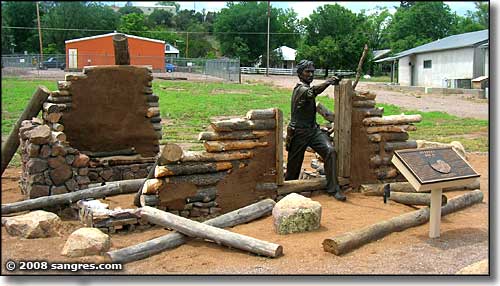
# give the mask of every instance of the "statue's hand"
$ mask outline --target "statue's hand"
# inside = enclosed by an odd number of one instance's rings
[[[340,81],[340,79],[338,77],[334,76],[330,77],[327,81],[330,85],[338,85]]]

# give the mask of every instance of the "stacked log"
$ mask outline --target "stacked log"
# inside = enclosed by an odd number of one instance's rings
[[[152,206],[185,217],[208,217],[220,214],[221,208],[216,200],[218,196],[218,184],[236,170],[245,168],[261,148],[275,148],[274,143],[266,141],[270,138],[274,138],[276,127],[276,109],[265,109],[261,110],[250,110],[244,118],[235,118],[227,120],[212,121],[210,130],[199,133],[199,140],[204,141],[205,151],[185,151],[175,144],[170,143],[164,146],[156,165],[153,178],[146,180],[140,195],[141,206]],[[169,197],[168,192],[177,192],[177,188],[188,188],[195,191],[188,192],[183,206],[169,204]],[[277,186],[276,182],[272,183],[256,182],[255,190],[265,192],[270,191],[275,193]]]

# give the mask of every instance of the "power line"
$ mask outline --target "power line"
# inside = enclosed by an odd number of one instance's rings
[[[142,33],[169,33],[188,34],[186,33],[193,34],[242,34],[267,35],[267,32],[207,32],[185,31],[166,31],[150,30],[145,31],[129,31],[127,32]],[[110,29],[105,30],[99,29],[87,29],[65,28],[59,28],[41,27],[42,30],[66,31],[77,31],[100,32],[112,32],[116,30]],[[2,26],[2,29],[20,29],[29,30],[38,29],[38,27],[29,27],[7,26]],[[300,35],[305,34],[300,32],[270,32],[270,34],[277,35]]]

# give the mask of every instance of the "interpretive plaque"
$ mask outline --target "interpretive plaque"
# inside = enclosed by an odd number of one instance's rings
[[[451,147],[437,148],[413,149],[395,151],[392,160],[393,164],[418,192],[431,190],[430,221],[430,229],[429,236],[432,238],[439,237],[439,233],[441,214],[441,201],[442,189],[447,187],[462,186],[471,183],[480,175]]]

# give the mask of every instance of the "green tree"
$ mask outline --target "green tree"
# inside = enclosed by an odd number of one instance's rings
[[[143,14],[143,12],[140,8],[132,6],[127,6],[127,5],[125,6],[120,8],[118,11],[121,15],[126,15],[134,13],[137,14]]]
[[[216,37],[220,44],[220,48],[223,55],[229,57],[239,57],[242,65],[252,65],[258,60],[260,56],[265,54],[267,50],[267,2],[238,2],[240,3],[227,2],[227,8],[223,9],[218,13],[214,23],[214,32],[216,32]],[[276,8],[271,8],[271,13],[270,32],[273,33],[280,31],[289,31],[279,21],[279,19],[292,18],[290,13],[286,13]],[[291,35],[284,35],[278,36],[274,34],[270,36],[270,49],[273,50],[286,43],[285,39]],[[290,45],[294,47],[292,39]],[[282,12],[284,16],[278,17]]]
[[[118,28],[120,32],[132,35],[147,37],[149,34],[149,28],[147,24],[146,17],[142,14],[133,13],[124,15],[120,18],[120,22]]]
[[[275,36],[280,45],[284,45],[293,48],[297,48],[300,40],[300,31],[303,29],[298,18],[298,14],[292,9],[285,9],[287,10],[277,9],[277,20],[278,24],[276,32],[285,34],[278,34]]]
[[[389,46],[388,40],[386,34],[386,29],[389,24],[391,20],[391,15],[387,8],[380,7],[376,7],[375,11],[371,14],[365,17],[365,26],[364,32],[368,40],[368,45],[370,49],[375,50],[386,48]],[[361,14],[366,14],[362,9]]]
[[[355,69],[364,46],[367,43],[368,39],[363,30],[364,29],[365,19],[362,14],[356,14],[337,4],[332,5],[325,5],[317,8],[309,17],[304,19],[303,23],[305,27],[305,37],[304,41],[299,47],[297,53],[296,61],[303,59],[308,59],[313,61],[317,67],[327,69]]]
[[[197,21],[194,10],[181,10],[174,16],[174,20],[175,24],[177,30],[182,31],[186,31],[189,26],[193,23],[197,22]]]
[[[180,8],[180,4],[176,2],[172,1],[160,1],[156,3],[156,5],[161,6],[175,6],[176,10],[176,12],[179,12]]]
[[[148,17],[151,22],[155,25],[159,25],[167,27],[173,27],[174,25],[174,16],[171,12],[158,9],[155,9]]]
[[[186,29],[190,32],[189,39],[189,52],[188,56],[191,58],[205,57],[209,52],[213,50],[211,43],[207,39],[206,31],[204,26],[199,23],[193,23]]]
[[[398,52],[431,42],[450,35],[453,27],[454,17],[450,10],[449,6],[441,2],[421,2],[417,1],[412,5],[408,7],[399,7],[393,16],[393,19],[388,28],[388,36],[391,43],[391,48],[394,52]]]
[[[113,11],[110,7],[94,2],[55,2],[50,9],[41,19],[43,28],[50,28],[43,31],[43,40],[45,48],[50,44],[55,44],[55,48],[59,54],[65,52],[65,41],[72,39],[102,34],[106,31],[113,32],[111,31],[116,30],[119,22],[119,14]]]
[[[36,29],[29,29],[37,26],[36,2],[5,1],[7,2],[2,2],[2,26],[21,27],[28,27],[28,29],[2,29],[2,31],[7,33],[5,40],[9,42],[5,42],[6,46],[8,43],[8,51],[10,52],[13,47],[15,52],[24,52],[22,51],[34,52],[39,51],[38,38],[38,34]],[[2,50],[4,50],[4,38],[2,34]],[[9,38],[11,38],[11,42],[7,40]],[[43,11],[39,12],[43,14]]]
[[[478,23],[484,27],[485,29],[489,27],[489,3],[487,2],[475,2],[476,11],[472,12],[469,11],[469,15],[474,21],[474,22]]]

